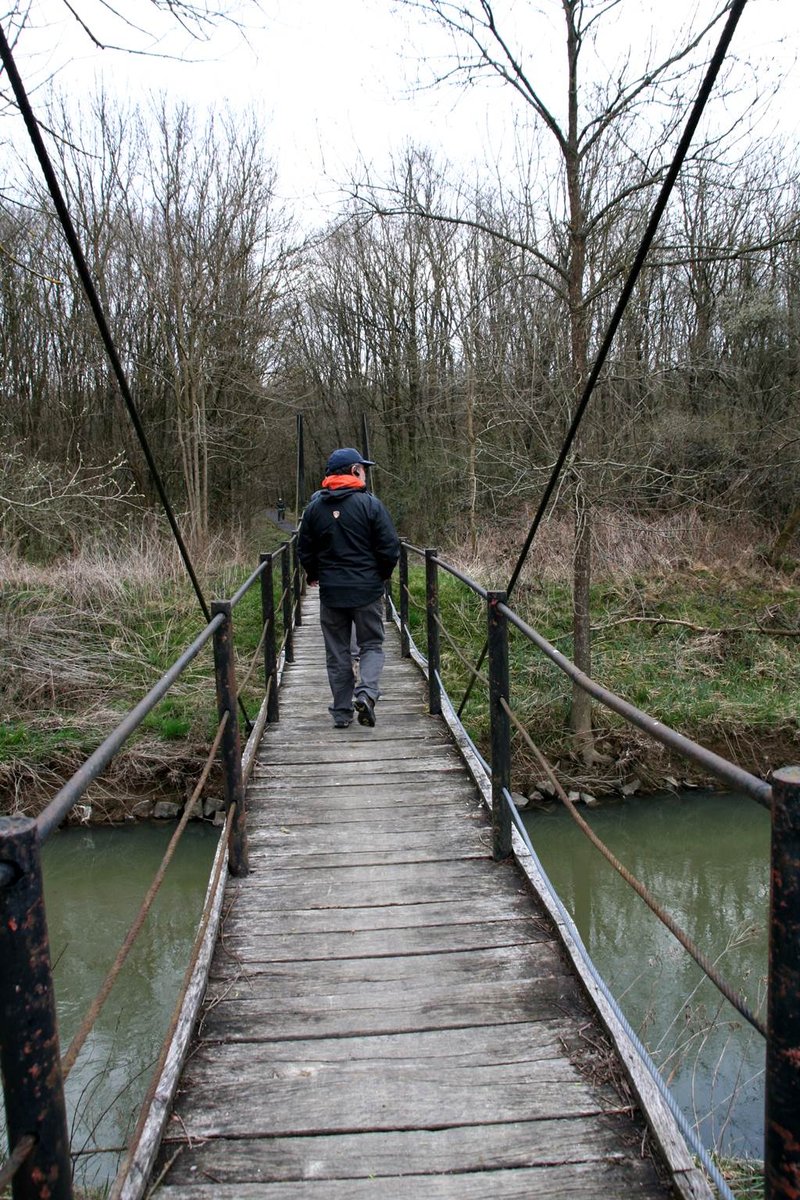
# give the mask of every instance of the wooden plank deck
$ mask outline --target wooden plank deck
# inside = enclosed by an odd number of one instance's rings
[[[205,1004],[154,1174],[162,1200],[428,1198],[660,1198],[676,1194],[663,1168],[643,1149],[648,1135],[613,1053],[543,908],[513,863],[494,864],[486,812],[442,721],[425,714],[425,684],[413,663],[401,659],[394,629],[387,630],[387,662],[375,728],[332,729],[315,593],[310,591],[281,692],[281,723],[267,729],[248,789],[251,876],[227,883],[223,929],[213,959]]]

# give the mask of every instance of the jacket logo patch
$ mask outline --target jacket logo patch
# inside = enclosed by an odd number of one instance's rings
[[[333,517],[338,519],[340,515],[340,510],[333,510],[333,514],[332,512]]]

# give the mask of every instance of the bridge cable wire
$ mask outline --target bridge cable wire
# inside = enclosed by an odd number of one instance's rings
[[[586,968],[625,1032],[662,1098],[675,1119],[685,1140],[694,1152],[717,1189],[720,1200],[735,1200],[727,1182],[680,1108],[672,1092],[643,1043],[623,1013],[618,1002],[599,973],[584,944],[572,919],[554,888],[535,851],[524,823],[509,791],[505,788],[503,793],[512,821],[534,864],[550,899],[562,922],[567,929]],[[436,677],[440,686],[442,702],[449,715],[448,720],[482,768],[488,781],[491,776],[491,765],[482,754],[463,725],[450,700],[443,681],[437,671]],[[428,670],[427,661],[408,633],[412,656],[426,675]],[[400,627],[400,614],[394,608],[393,615],[396,624]]]
[[[468,671],[472,671],[473,667],[439,617],[434,614],[434,621],[456,658]],[[490,685],[488,677],[484,674],[475,669],[474,675],[487,689]]]
[[[137,1124],[130,1138],[125,1154],[107,1200],[119,1200],[132,1166],[134,1151],[140,1144],[143,1132],[159,1090],[162,1077],[182,1015],[184,1001],[203,949],[206,933],[211,919],[222,870],[226,862],[226,855],[219,854],[214,872],[208,884],[204,909],[199,923],[191,955],[184,974],[182,986],[174,1007],[169,1027],[164,1036],[160,1053],[151,1077],[149,1086],[140,1106]],[[235,801],[229,808],[220,836],[220,843],[227,845],[237,807]],[[172,1158],[146,1194],[146,1200],[156,1192],[164,1176],[176,1158],[179,1150]]]
[[[688,1146],[692,1149],[716,1188],[721,1200],[736,1200],[720,1170],[698,1136],[696,1129],[689,1124],[674,1095],[648,1051],[620,1008],[619,1004],[595,966],[571,917],[549,879],[534,849],[530,836],[508,791],[504,789],[503,794],[514,825],[527,850],[554,907],[567,930],[589,974],[608,1004],[626,1034],[657,1089],[673,1116]]]
[[[518,579],[540,525],[548,508],[560,475],[613,342],[619,325],[637,282],[656,232],[715,82],[747,0],[732,0],[729,16],[707,70],[671,164],[665,177],[639,248],[626,280],[559,454],[529,531],[507,585],[506,594],[510,596]],[[458,709],[460,717],[474,687],[474,676],[470,680]],[[480,669],[488,650],[488,641],[484,646],[477,664]]]
[[[67,206],[11,50],[2,27],[0,27],[0,55],[42,170],[59,219],[123,399],[166,516],[205,619],[211,622],[211,613],[197,576],[150,446],[96,288]],[[253,726],[240,698],[239,705],[248,728]]]
[[[259,657],[269,630],[269,620],[263,626],[259,642],[252,656],[244,676],[241,680],[237,682],[237,687],[240,692],[246,687],[260,661]]]
[[[628,883],[691,956],[705,974],[729,1002],[753,1028],[763,1036],[767,1035],[766,1027],[752,1011],[746,1001],[719,972],[703,952],[658,902],[649,891],[616,857],[578,812],[574,804],[569,798],[547,759],[535,744],[527,730],[510,708],[505,698],[500,697],[500,704],[548,776],[570,816],[585,835],[623,879]]]
[[[191,797],[185,806],[181,819],[170,841],[148,891],[122,943],[115,959],[85,1016],[62,1059],[62,1075],[66,1080],[108,997],[152,907],[181,837],[193,812],[195,805],[209,774],[221,742],[230,715],[227,711],[220,721],[215,738],[207,757],[206,762]]]
[[[199,602],[207,621],[211,621],[211,614],[199,583],[145,433],[118,353],[107,323],[104,311],[38,125],[3,30],[0,27],[0,54],[38,159],[102,340],[149,469]]]

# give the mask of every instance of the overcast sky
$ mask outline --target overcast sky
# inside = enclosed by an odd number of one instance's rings
[[[522,107],[509,88],[421,88],[451,46],[443,34],[390,0],[263,0],[259,7],[242,0],[239,14],[248,26],[245,38],[233,28],[218,24],[207,42],[191,41],[139,0],[116,6],[135,12],[147,36],[112,19],[103,0],[70,0],[99,39],[171,53],[183,62],[95,49],[62,0],[32,0],[31,26],[21,37],[16,58],[30,88],[55,71],[58,84],[76,96],[93,88],[96,78],[134,98],[157,88],[201,106],[224,103],[254,106],[263,115],[266,148],[277,162],[283,195],[313,208],[335,204],[338,182],[346,180],[360,157],[380,170],[407,141],[427,144],[463,168],[472,158],[495,160],[510,143],[513,117]],[[758,61],[764,82],[779,70],[788,75],[768,117],[792,137],[798,134],[800,111],[797,95],[800,0],[749,0],[732,47],[741,57]],[[672,39],[685,21],[715,11],[721,0],[624,0],[616,11],[612,41],[605,48],[606,55],[629,49],[643,54],[654,25],[663,45]],[[554,69],[563,57],[563,24],[558,21],[548,45],[548,30],[541,23],[519,38],[527,50],[531,38],[538,38],[533,59],[539,77],[558,89]],[[495,0],[497,16],[512,8],[559,13],[555,0]],[[154,48],[152,34],[164,35]]]

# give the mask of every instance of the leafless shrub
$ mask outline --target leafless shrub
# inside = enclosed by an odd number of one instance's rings
[[[676,570],[709,568],[736,563],[739,570],[758,569],[760,548],[764,539],[763,528],[739,519],[734,526],[705,518],[692,510],[644,516],[626,510],[614,508],[602,510],[596,514],[593,532],[593,552],[597,579],[662,573]],[[481,530],[474,551],[467,545],[456,545],[448,552],[454,561],[481,581],[497,586],[508,577],[516,561],[527,532],[527,523],[518,519]],[[537,580],[568,583],[571,578],[574,535],[572,518],[569,514],[557,513],[541,524],[521,577],[531,583]]]

